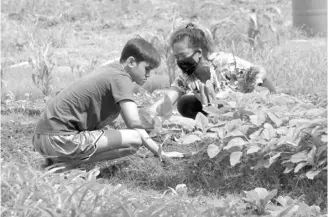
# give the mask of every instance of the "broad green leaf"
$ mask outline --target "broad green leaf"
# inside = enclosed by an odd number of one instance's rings
[[[326,153],[327,155],[327,146],[326,145],[324,146],[319,147],[317,151],[315,156],[319,159],[322,153]]]
[[[156,110],[159,116],[161,116],[166,119],[169,119],[172,115],[173,105],[169,97],[165,94],[163,103],[158,106]]]
[[[163,124],[174,124],[174,126],[176,126],[180,128],[182,128],[189,132],[193,130],[194,130],[195,126],[196,126],[196,122],[195,120],[190,118],[186,118],[181,116],[173,115],[169,120],[165,120]]]
[[[223,114],[221,110],[219,108],[212,106],[205,106],[207,107],[203,107],[203,111],[204,111],[210,115],[208,116],[220,117],[221,115],[222,114]]]
[[[225,148],[223,149],[228,151],[233,148],[238,148],[240,151],[244,145],[248,143],[242,139],[243,138],[237,137],[232,139],[228,142],[228,144],[224,147]]]
[[[207,133],[203,136],[206,138],[218,138],[218,133]]]
[[[226,121],[216,120],[214,125],[212,126],[215,127],[221,127],[228,123],[228,121]]]
[[[203,131],[204,134],[205,132],[205,128],[207,128],[209,124],[209,120],[208,119],[205,115],[200,112],[196,115],[195,121],[196,119],[196,126]]]
[[[252,123],[257,126],[261,126],[266,120],[267,115],[265,114],[267,113],[260,111],[262,112],[259,112],[255,115],[248,116],[250,117],[250,119],[251,123]]]
[[[272,138],[267,144],[267,146],[271,148],[277,145],[279,140],[278,138]]]
[[[237,128],[243,135],[248,136],[249,136],[250,132],[251,134],[253,129],[255,129],[254,126],[255,125],[248,124],[243,124],[241,125]]]
[[[259,139],[261,134],[263,130],[263,128],[260,128],[260,129],[256,131],[249,136],[252,140],[258,140]]]
[[[198,152],[199,151],[203,150],[208,147],[208,143],[204,142],[200,142],[196,144],[196,148]]]
[[[285,169],[283,173],[287,174],[288,173],[292,171],[293,171],[294,167],[294,164],[292,163],[287,163]]]
[[[309,164],[306,162],[302,162],[300,163],[295,167],[294,172],[297,173],[298,173],[300,169],[301,169],[307,165]]]
[[[155,116],[153,120],[154,120],[154,130],[158,131],[159,133],[162,129],[162,120],[157,116]]]
[[[258,152],[260,149],[260,147],[256,145],[252,145],[248,148],[247,153],[248,154],[252,154]]]
[[[242,124],[244,122],[240,119],[234,119],[232,120],[227,123],[226,122],[225,128],[227,132],[230,132],[234,130]]]
[[[307,110],[305,114],[307,116],[316,116],[314,117],[322,116],[322,115],[327,113],[327,110],[323,108],[315,108],[313,109]]]
[[[235,130],[229,132],[225,135],[226,139],[228,137],[240,137],[244,136],[244,134],[238,130],[236,128]]]
[[[297,106],[297,107],[306,109],[307,110],[314,109],[315,107],[313,104],[309,103],[299,103]]]
[[[291,129],[290,127],[285,137],[284,136],[281,140],[282,144],[284,141],[295,146],[297,146],[299,143],[301,139],[300,137],[296,138],[295,139],[296,129],[295,127],[291,127]]]
[[[233,168],[236,164],[240,163],[240,159],[242,155],[242,152],[238,151],[236,152],[232,152],[230,155],[230,163]]]
[[[139,112],[139,116],[142,126],[146,129],[152,129],[154,126],[153,116],[152,118],[150,114],[146,109],[140,109]]]
[[[289,110],[287,106],[283,105],[285,106],[274,106],[270,108],[269,107],[269,112],[272,113],[282,113],[286,111],[287,110]]]
[[[322,135],[326,133],[327,132],[327,128],[325,128],[321,126],[317,125],[319,126],[317,126],[313,128],[311,133],[312,135],[312,136],[320,138],[321,136]]]
[[[277,134],[282,135],[286,135],[288,132],[288,127],[284,126],[282,127],[278,127],[280,128],[276,129]]]
[[[221,139],[225,138],[226,133],[226,129],[223,127],[214,127],[216,128],[211,128],[212,131],[217,132],[217,133],[220,139],[221,137]]]
[[[307,178],[313,180],[315,176],[316,176],[322,171],[320,170],[311,170],[307,172],[306,175]]]
[[[307,161],[308,158],[307,151],[303,150],[305,151],[302,151],[298,153],[291,156],[290,161],[293,163],[297,163],[303,161]]]
[[[271,124],[267,123],[265,123],[264,126],[264,128],[261,134],[262,138],[267,140],[268,141],[269,141],[276,136],[276,134],[275,130],[272,126]]]
[[[319,160],[317,164],[318,167],[319,165],[319,167],[327,163],[327,158],[322,159],[324,160]]]
[[[180,138],[179,140],[183,145],[187,145],[193,143],[197,141],[199,141],[202,139],[198,136],[193,134],[190,134],[186,135]]]
[[[201,131],[197,130],[198,131],[195,131],[192,133],[198,136],[201,137],[203,136],[203,133]]]
[[[229,101],[227,102],[230,107],[232,108],[236,108],[237,104],[238,103],[231,101]]]
[[[235,119],[233,118],[234,116],[234,112],[228,112],[223,114],[221,114],[223,115],[219,117],[223,118],[222,117],[226,118],[226,120]],[[225,108],[221,108],[219,109],[223,109]]]
[[[213,158],[219,154],[221,150],[222,149],[218,146],[214,144],[210,144],[207,149],[208,156],[211,158]]]
[[[294,203],[293,199],[292,198],[288,196],[284,196],[283,198],[283,196],[279,196],[276,200],[278,202],[283,206],[288,206],[292,204],[293,203]]]
[[[266,205],[268,202],[270,200],[277,195],[277,189],[273,189],[275,190],[270,191],[266,197],[264,199],[264,204]]]
[[[283,123],[282,120],[279,119],[274,113],[270,112],[267,113],[267,114],[270,119],[274,122],[277,127],[280,127],[282,124]]]
[[[259,199],[263,199],[261,200],[265,199],[265,197],[270,193],[266,190],[268,189],[262,188],[256,188],[252,191],[255,191],[257,194]]]
[[[258,193],[254,190],[250,190],[252,191],[244,191],[246,198],[245,198],[247,202],[253,203],[253,204],[257,205],[257,203],[260,199]]]
[[[328,142],[327,135],[322,135],[321,137],[321,141],[325,143],[327,143]]]
[[[281,211],[274,215],[276,217],[293,217],[296,212],[298,211],[299,207],[299,205],[292,204]]]
[[[279,156],[280,158],[281,153],[279,152],[273,156],[269,158],[268,163],[269,164],[264,165],[265,168],[269,168],[275,161]]]
[[[293,119],[289,121],[289,126],[291,127],[295,127],[293,126],[299,127],[306,124],[310,124],[311,122],[311,120],[307,119]]]
[[[308,152],[308,157],[307,162],[312,165],[314,165],[314,161],[316,152],[317,150],[316,146],[313,146],[309,153]]]

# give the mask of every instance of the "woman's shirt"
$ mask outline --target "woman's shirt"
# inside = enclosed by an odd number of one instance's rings
[[[210,67],[211,80],[215,89],[216,93],[223,91],[238,91],[238,78],[245,73],[245,71],[249,69],[255,65],[247,61],[235,56],[231,53],[219,52],[216,53],[212,53],[209,57],[209,59],[212,63]],[[185,73],[181,72],[171,85],[171,87],[174,87],[184,94],[188,93],[192,91],[196,96],[198,98],[200,88],[199,87],[201,81],[194,75],[189,76]]]

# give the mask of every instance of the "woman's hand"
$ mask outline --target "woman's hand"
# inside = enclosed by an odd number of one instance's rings
[[[161,155],[162,156],[169,158],[184,158],[185,156],[185,154],[180,152],[174,151],[172,152],[162,152]]]
[[[211,104],[216,98],[216,95],[213,83],[209,80],[206,80],[208,81],[204,84],[205,83],[200,83],[199,86],[200,90],[200,94],[201,102],[203,106],[207,106]]]
[[[254,66],[255,70],[258,72],[256,76],[255,84],[258,86],[262,86],[263,83],[267,76],[267,72],[264,67],[260,66]]]

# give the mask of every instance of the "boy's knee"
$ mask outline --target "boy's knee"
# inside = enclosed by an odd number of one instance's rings
[[[137,152],[140,147],[142,143],[142,140],[140,135],[137,131],[133,130],[133,132],[132,130],[130,135],[131,139],[131,143],[129,144],[131,149],[135,152]]]

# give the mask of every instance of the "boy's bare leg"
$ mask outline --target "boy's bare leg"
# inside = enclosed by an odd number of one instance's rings
[[[87,160],[82,160],[84,161],[78,159],[63,163],[66,169],[72,169],[83,163],[88,163],[95,162],[99,161],[112,160],[124,157],[136,153],[142,143],[142,141],[138,132],[134,130],[109,130],[105,131],[104,135],[98,140],[97,145],[97,149],[95,153]]]

